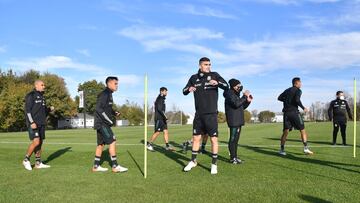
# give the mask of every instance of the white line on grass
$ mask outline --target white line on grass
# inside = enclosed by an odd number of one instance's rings
[[[76,143],[58,142],[46,142],[43,144],[48,145],[91,145],[96,146],[96,143]],[[309,145],[313,148],[340,148],[353,147],[350,145],[346,146],[338,145],[334,146],[330,145]],[[265,147],[279,147],[279,145],[240,145],[240,147],[260,147],[258,148]],[[1,144],[28,144],[31,142],[26,142],[8,141],[0,141]],[[121,146],[142,146],[144,145],[139,143],[137,144],[121,143],[117,143],[116,145]],[[286,147],[303,147],[303,145],[286,145]],[[228,145],[222,144],[223,145],[218,145],[221,147],[228,147]]]

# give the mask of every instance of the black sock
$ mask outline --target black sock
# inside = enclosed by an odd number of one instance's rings
[[[205,150],[206,144],[207,143],[202,143],[201,148],[203,150]]]
[[[308,146],[307,141],[304,141],[303,143],[304,147],[307,147]]]
[[[284,145],[281,145],[281,150],[284,151]]]
[[[35,161],[36,165],[40,165],[41,162],[41,158],[36,156],[35,159]]]
[[[97,156],[95,156],[94,163],[94,168],[98,168],[96,167],[100,166],[100,161],[101,157]]]
[[[196,158],[197,158],[198,151],[192,151],[192,154],[191,161],[196,162]]]
[[[114,168],[118,166],[117,159],[117,157],[115,156],[111,156],[111,161],[113,169]]]
[[[25,156],[24,160],[29,161],[30,161],[30,156],[26,155]]]
[[[169,144],[170,143],[165,143],[166,145],[166,147],[170,147]]]
[[[217,160],[218,156],[217,154],[212,154],[212,164],[216,164],[215,165],[217,164]]]

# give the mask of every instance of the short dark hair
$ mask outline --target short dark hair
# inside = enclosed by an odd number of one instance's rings
[[[300,81],[300,78],[298,77],[294,77],[292,80],[292,85],[294,86],[296,82]]]
[[[337,96],[341,94],[342,93],[344,92],[342,91],[337,91],[336,94]]]
[[[114,80],[118,81],[118,78],[114,76],[110,76],[106,78],[105,83],[108,84],[108,82]]]
[[[169,90],[165,87],[161,87],[160,90],[160,92],[164,91],[168,91]]]
[[[204,61],[209,62],[210,60],[210,59],[206,57],[203,57],[199,59],[199,66],[202,62],[206,62]]]

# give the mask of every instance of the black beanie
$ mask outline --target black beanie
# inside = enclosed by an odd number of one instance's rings
[[[230,88],[232,88],[237,85],[242,83],[238,80],[233,78],[234,79],[230,79],[229,82]]]

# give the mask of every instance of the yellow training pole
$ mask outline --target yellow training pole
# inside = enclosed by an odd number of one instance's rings
[[[148,114],[148,77],[146,73],[144,81],[144,177],[146,180],[147,176],[147,138],[148,124],[147,120]]]
[[[356,129],[357,126],[356,121],[356,112],[357,114],[356,110],[357,106],[356,107],[357,103],[356,105],[357,100],[356,98],[357,94],[356,87],[357,86],[356,83],[356,78],[354,78],[354,117],[353,115],[354,121],[354,135],[353,150],[353,156],[355,159],[356,155],[356,132],[357,134]]]

